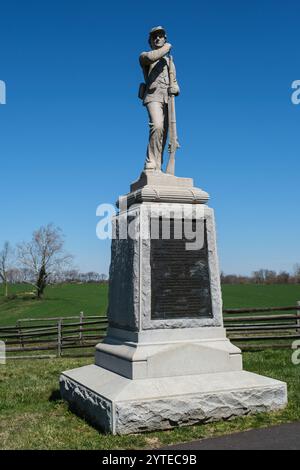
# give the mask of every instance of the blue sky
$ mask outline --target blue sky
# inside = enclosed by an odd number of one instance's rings
[[[142,77],[138,62],[139,53],[147,48],[148,30],[159,23],[167,28],[176,63],[178,79],[182,92],[177,101],[178,130],[181,146],[177,159],[177,175],[193,177],[196,185],[208,191],[217,217],[219,256],[224,272],[248,273],[260,267],[291,270],[295,262],[300,262],[299,175],[300,166],[299,145],[300,107],[291,103],[291,83],[300,78],[299,31],[300,3],[296,0],[223,0],[147,2],[143,1],[49,0],[0,0],[0,45],[0,78],[7,84],[7,104],[0,107],[0,247],[6,239],[13,244],[29,238],[34,229],[51,221],[62,228],[66,236],[66,248],[75,255],[75,264],[83,270],[109,271],[110,243],[96,238],[96,207],[101,203],[110,203],[128,191],[130,183],[138,177],[143,165],[148,134],[146,113],[137,97],[137,90]]]

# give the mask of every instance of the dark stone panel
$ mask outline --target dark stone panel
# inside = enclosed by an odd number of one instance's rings
[[[112,240],[111,257],[109,291],[109,303],[108,314],[109,326],[117,328],[122,328],[136,332],[138,326],[134,316],[134,285],[133,287],[134,276],[133,266],[134,260],[134,242],[128,235],[127,239],[119,239],[119,228],[117,219],[116,224],[116,239]],[[129,226],[134,217],[128,217],[127,221]]]
[[[186,250],[186,244],[191,240],[185,239],[183,227],[181,239],[175,239],[174,234],[174,218],[170,222],[170,239],[163,239],[162,234],[162,229],[163,219],[161,218],[157,219],[160,228],[154,232],[159,234],[159,239],[151,239],[151,253],[150,257],[151,263],[151,316],[152,320],[175,319],[212,318],[212,308],[208,256],[206,223],[204,221],[204,242],[201,249],[193,250]],[[196,229],[196,220],[192,221],[194,233]],[[182,219],[182,228],[184,223]]]

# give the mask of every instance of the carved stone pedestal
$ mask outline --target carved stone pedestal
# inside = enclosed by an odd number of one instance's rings
[[[256,412],[274,410],[284,407],[287,401],[286,384],[243,371],[241,351],[230,343],[223,327],[221,294],[213,210],[205,205],[208,200],[208,193],[193,187],[192,179],[178,178],[160,173],[143,173],[140,180],[131,186],[131,192],[120,201],[120,213],[114,221],[115,238],[112,242],[108,317],[109,325],[106,339],[96,347],[95,365],[64,372],[61,377],[61,393],[74,409],[92,423],[104,431],[120,434],[148,431],[223,419]]]

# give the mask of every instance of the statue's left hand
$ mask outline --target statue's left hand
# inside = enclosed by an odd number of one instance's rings
[[[169,87],[168,91],[169,95],[173,95],[178,96],[180,94],[180,90],[178,85],[174,85],[171,87]]]

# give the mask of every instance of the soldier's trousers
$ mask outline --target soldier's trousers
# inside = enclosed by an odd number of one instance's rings
[[[151,102],[146,105],[149,116],[149,125],[150,127],[149,142],[147,150],[147,156],[145,165],[145,169],[161,170],[161,168],[163,161],[163,155],[167,139],[168,129],[168,104],[159,102]]]

